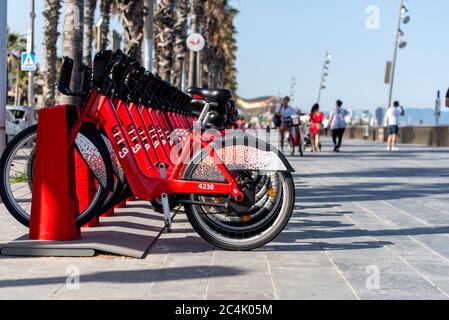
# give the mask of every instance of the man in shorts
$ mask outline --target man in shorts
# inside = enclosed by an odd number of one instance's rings
[[[387,126],[389,131],[387,151],[398,151],[397,144],[397,138],[399,131],[399,121],[400,117],[405,115],[404,109],[397,100],[395,101],[393,106],[388,109],[385,116],[385,126]]]

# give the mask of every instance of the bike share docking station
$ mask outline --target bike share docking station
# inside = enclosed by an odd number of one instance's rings
[[[101,218],[95,218],[82,228],[77,227],[76,218],[83,206],[87,206],[94,192],[95,182],[84,161],[69,143],[70,122],[79,115],[75,106],[57,106],[41,110],[39,116],[32,196],[31,221],[29,234],[1,246],[0,251],[1,255],[16,256],[50,256],[83,257],[94,256],[96,252],[106,253],[138,258],[143,258],[153,243],[159,236],[165,228],[164,217],[153,212],[148,202],[136,201],[121,204],[103,214]]]

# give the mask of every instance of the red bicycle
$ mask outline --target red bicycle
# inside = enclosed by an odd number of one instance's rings
[[[295,149],[298,148],[301,157],[303,156],[304,148],[304,143],[300,128],[301,123],[300,122],[300,118],[298,115],[294,115],[289,118],[287,122],[289,129],[287,133],[288,148],[289,150],[290,156],[294,156],[295,152]]]
[[[192,90],[207,100],[194,99],[163,82],[144,70],[131,59],[120,51],[115,52],[107,51],[96,55],[89,90],[77,95],[83,96],[85,100],[70,130],[70,138],[96,177],[102,196],[92,200],[92,210],[84,212],[83,223],[93,217],[104,204],[104,194],[118,194],[113,185],[128,186],[136,197],[161,204],[167,227],[170,231],[172,220],[170,209],[177,205],[183,205],[187,216],[194,229],[206,240],[219,247],[230,250],[250,250],[264,245],[282,232],[292,213],[295,200],[295,191],[291,173],[293,169],[283,155],[273,147],[255,137],[240,133],[206,132],[207,128],[214,125],[210,120],[224,106],[228,104],[231,97],[227,90]],[[5,203],[13,215],[17,213],[13,202],[17,202],[7,188],[11,186],[10,173],[10,153],[4,155],[0,164],[2,182],[0,192]],[[69,87],[73,62],[67,57],[62,66],[59,89],[62,93],[73,95]],[[18,139],[11,148],[19,145]]]

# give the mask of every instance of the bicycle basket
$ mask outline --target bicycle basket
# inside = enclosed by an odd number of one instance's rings
[[[300,120],[298,116],[293,116],[291,117],[292,125],[295,126],[300,125]]]

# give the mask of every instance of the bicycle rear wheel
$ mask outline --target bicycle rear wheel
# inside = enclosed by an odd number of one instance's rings
[[[198,205],[188,204],[184,205],[189,221],[198,234],[210,243],[222,249],[234,251],[242,251],[256,249],[271,241],[279,235],[285,227],[291,216],[295,199],[294,187],[292,177],[289,172],[274,172],[262,176],[257,172],[234,172],[239,178],[245,178],[245,187],[252,186],[254,198],[244,211],[236,212],[232,209],[232,200],[227,197],[192,195],[187,199],[195,203],[205,203],[205,205]],[[228,208],[214,206],[226,203],[231,204]]]

